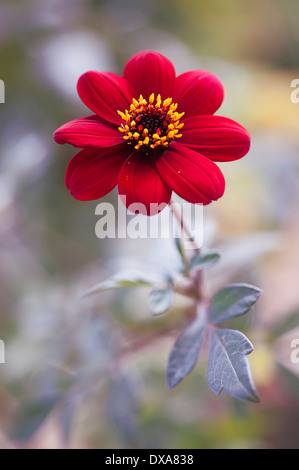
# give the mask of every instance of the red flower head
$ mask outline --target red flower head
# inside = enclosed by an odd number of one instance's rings
[[[66,173],[66,186],[77,200],[93,200],[103,197],[118,184],[119,194],[125,196],[126,206],[137,202],[144,204],[146,215],[152,215],[160,210],[151,210],[151,203],[169,203],[173,191],[189,202],[207,204],[223,195],[225,183],[222,173],[214,162],[232,161],[241,158],[248,152],[250,145],[250,136],[244,128],[233,120],[212,114],[220,107],[223,100],[223,87],[218,78],[204,70],[188,71],[176,77],[173,64],[165,57],[157,52],[143,51],[132,57],[127,63],[122,77],[113,73],[90,71],[80,76],[77,87],[80,98],[94,114],[74,120],[63,125],[53,135],[58,144],[68,143],[83,149],[71,160]]]

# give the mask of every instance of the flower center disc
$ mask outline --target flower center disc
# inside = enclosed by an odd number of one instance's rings
[[[155,100],[155,96],[152,92],[147,102],[141,94],[138,100],[133,98],[129,111],[125,109],[125,112],[118,111],[118,115],[126,122],[117,129],[124,134],[123,138],[136,149],[148,151],[149,148],[154,149],[160,146],[165,149],[173,139],[181,137],[180,130],[185,124],[179,122],[184,113],[176,113],[177,104],[172,103],[172,98],[167,98],[162,102],[160,94],[158,94]]]

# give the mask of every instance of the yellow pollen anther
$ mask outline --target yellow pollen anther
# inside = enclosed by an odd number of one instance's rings
[[[118,128],[123,135],[123,139],[129,144],[133,144],[135,149],[140,150],[144,150],[146,155],[148,155],[148,149],[164,148],[168,146],[174,138],[179,138],[183,135],[179,132],[185,124],[179,122],[184,113],[176,112],[178,105],[172,102],[172,98],[167,98],[162,101],[161,95],[152,93],[147,100],[141,94],[138,99],[133,98],[129,110],[117,111],[119,116],[124,122]]]
[[[165,108],[169,106],[170,106],[170,105],[172,102],[172,98],[167,98],[167,99],[163,101],[163,107]]]
[[[118,110],[117,112],[122,119],[125,120],[126,120],[126,115],[122,112]]]
[[[135,149],[139,150],[138,149],[143,145],[143,142],[142,141],[138,141],[138,143],[135,147]]]

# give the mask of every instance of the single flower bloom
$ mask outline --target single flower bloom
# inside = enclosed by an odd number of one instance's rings
[[[94,114],[71,121],[58,128],[54,134],[55,141],[60,144],[68,143],[83,149],[72,158],[66,173],[66,185],[72,196],[81,201],[98,199],[106,195],[117,185],[119,193],[124,199],[127,207],[134,203],[142,203],[146,214],[153,215],[170,202],[172,190],[190,203],[208,204],[223,196],[225,185],[223,174],[215,163],[237,160],[248,152],[250,145],[250,134],[235,121],[214,114],[221,105],[224,95],[222,84],[217,77],[204,70],[189,71],[177,76],[173,64],[161,54],[151,51],[144,51],[136,54],[127,62],[122,76],[108,72],[88,71],[79,78],[77,88],[81,100]]]

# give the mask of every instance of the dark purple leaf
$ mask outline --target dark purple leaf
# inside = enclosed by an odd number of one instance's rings
[[[262,292],[261,290],[256,287],[246,284],[232,284],[221,289],[214,295],[209,308],[209,318],[212,323],[217,324],[225,321],[231,318],[245,314],[258,299]]]
[[[166,377],[168,387],[172,388],[176,385],[191,371],[195,364],[205,335],[206,327],[206,323],[203,315],[201,315],[186,328],[176,341],[170,355],[167,368]]]
[[[191,259],[189,265],[190,270],[202,270],[214,265],[215,264],[220,260],[220,254],[218,251],[214,250],[210,250],[210,251],[201,252],[197,254],[194,255]]]
[[[245,335],[239,331],[234,330],[214,328],[210,330],[210,340],[208,366],[208,375],[207,373],[208,384],[215,393],[220,394],[223,388],[227,391],[226,392],[236,398],[256,402],[259,400],[252,378],[247,358],[245,356],[253,351],[253,346]]]
[[[113,377],[108,385],[108,393],[107,410],[108,414],[116,426],[118,430],[127,441],[131,441],[135,437],[136,442],[136,434],[138,431],[138,398],[136,386],[137,384],[121,372],[118,376]]]
[[[12,438],[18,440],[26,440],[30,438],[38,429],[43,423],[58,402],[62,395],[56,394],[51,394],[51,395],[42,397],[38,399],[34,400],[28,400],[22,404],[16,418],[14,429],[12,434]]]

